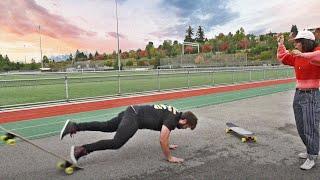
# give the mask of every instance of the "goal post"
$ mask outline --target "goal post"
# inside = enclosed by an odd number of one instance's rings
[[[183,41],[182,46],[181,60],[180,64],[182,67],[182,59],[184,54],[184,50],[185,46],[197,47],[198,53],[198,55],[200,51],[199,44],[199,43],[188,42],[184,42]]]

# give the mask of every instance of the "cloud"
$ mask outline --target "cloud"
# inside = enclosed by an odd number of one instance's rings
[[[164,37],[180,37],[185,34],[185,33],[187,26],[183,24],[181,25],[176,25],[172,27],[168,27],[164,29],[162,29],[158,31],[154,31],[148,34],[154,36],[160,39]]]
[[[208,26],[205,28],[209,28],[215,25],[222,25],[235,18],[240,15],[236,12],[231,11],[228,7],[229,0],[222,1],[220,0],[196,0],[198,1],[190,0],[178,0],[174,1],[170,0],[163,0],[164,7],[176,11],[177,16],[185,20],[186,23],[198,24],[199,25]]]
[[[0,25],[5,32],[21,35],[26,35],[39,32],[38,26],[41,25],[41,34],[49,36],[53,38],[78,38],[82,36],[95,36],[96,32],[84,30],[70,23],[65,19],[61,16],[50,13],[48,10],[40,6],[33,0],[11,0],[9,1],[0,1],[0,9],[5,10],[0,12]]]
[[[117,34],[116,32],[108,32],[106,35],[107,37],[110,36],[114,38],[117,38]],[[118,34],[119,34],[119,38],[126,39],[128,38],[126,36],[119,33]]]
[[[210,31],[211,28],[218,25],[223,25],[240,16],[238,12],[231,11],[228,6],[229,0],[224,1],[218,0],[196,0],[198,1],[190,0],[174,0],[176,1],[168,0],[163,0],[162,5],[163,11],[173,11],[180,20],[181,24],[178,24],[172,27],[160,30],[164,33],[161,34],[171,35],[174,36],[178,35],[185,34],[185,31],[189,25],[192,25],[195,30],[201,25],[205,31]],[[160,31],[156,32],[151,33],[153,34],[159,34]]]

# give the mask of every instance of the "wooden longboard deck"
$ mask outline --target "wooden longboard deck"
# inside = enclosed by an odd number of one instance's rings
[[[0,130],[1,129],[8,134],[10,134],[33,146],[42,151],[55,157],[68,163],[73,167],[77,169],[83,169],[83,167],[77,166],[79,165],[73,163],[72,161],[65,157],[50,151],[44,148],[39,145],[38,145],[22,136],[16,133],[6,129],[4,127],[0,126]]]

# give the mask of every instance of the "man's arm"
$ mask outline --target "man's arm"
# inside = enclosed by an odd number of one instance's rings
[[[311,64],[318,65],[319,67],[320,63],[320,50],[315,50],[317,51],[302,53],[300,51],[296,51],[292,52],[294,53],[294,55],[300,56],[306,58],[310,60]]]
[[[178,163],[180,163],[184,161],[183,159],[179,158],[178,158],[171,156],[171,153],[169,147],[169,142],[170,130],[164,125],[163,124],[160,134],[160,144],[163,152],[165,156],[169,162]]]

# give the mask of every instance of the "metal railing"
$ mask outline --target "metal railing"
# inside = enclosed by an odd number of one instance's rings
[[[259,67],[236,67],[214,68],[198,68],[176,69],[160,69],[144,71],[126,71],[116,72],[118,71],[74,73],[70,72],[50,73],[12,73],[0,74],[0,109],[48,103],[66,102],[96,98],[102,98],[147,92],[162,91],[170,89],[178,89],[191,88],[205,86],[212,86],[226,84],[231,84],[255,81],[261,81],[275,79],[281,79],[294,77],[293,69],[286,66],[282,66],[266,67],[263,66]]]

